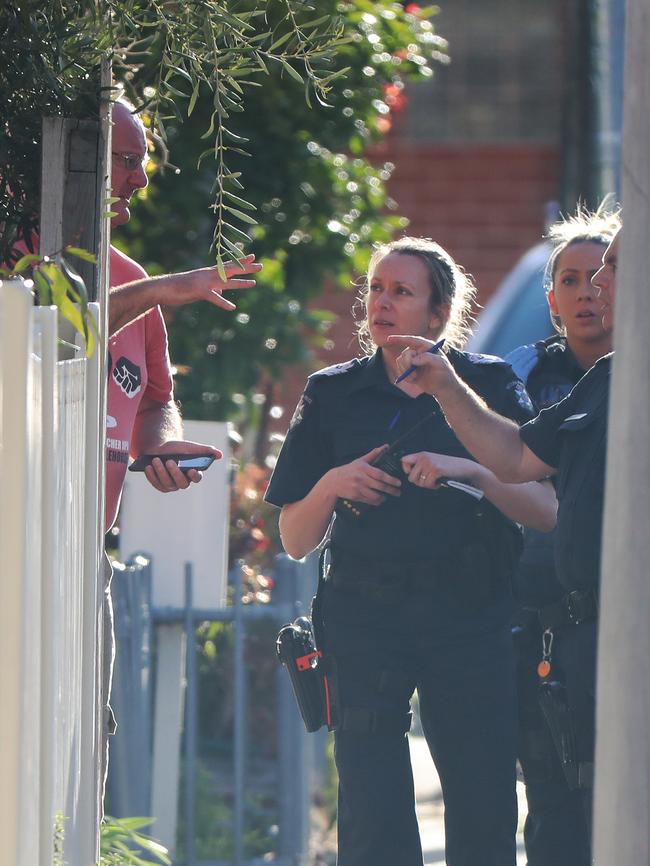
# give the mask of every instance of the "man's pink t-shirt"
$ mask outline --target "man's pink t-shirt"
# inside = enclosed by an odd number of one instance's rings
[[[107,420],[106,441],[106,529],[110,528],[116,517],[129,458],[130,443],[137,414],[143,397],[165,404],[173,398],[173,385],[166,330],[160,309],[156,307],[125,327],[109,340],[108,354]],[[110,252],[110,287],[117,286],[148,276],[143,267],[112,246]]]

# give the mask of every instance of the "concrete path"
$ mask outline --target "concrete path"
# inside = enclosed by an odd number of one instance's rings
[[[444,851],[444,833],[442,796],[439,780],[424,738],[416,735],[410,735],[409,738],[416,791],[418,817],[423,848],[425,866],[445,866]],[[517,790],[519,805],[519,831],[523,826],[526,810],[525,793],[522,785],[518,783]],[[526,861],[523,848],[523,841],[520,831],[517,838],[518,846],[517,866],[525,866]]]

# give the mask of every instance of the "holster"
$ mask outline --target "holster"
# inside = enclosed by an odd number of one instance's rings
[[[312,616],[298,618],[280,629],[276,643],[276,649],[279,661],[287,667],[299,710],[308,732],[314,732],[326,725],[331,732],[338,726],[338,700],[335,659],[323,653],[323,631],[320,605],[324,574],[326,548],[321,553],[319,568],[319,579],[317,592],[312,602]]]
[[[553,740],[569,789],[573,790],[588,786],[589,779],[588,765],[581,765],[577,758],[575,732],[564,684],[557,680],[540,682],[538,697],[540,705]]]
[[[326,724],[331,731],[333,726],[329,676],[327,671],[328,663],[324,660],[322,652],[316,648],[311,620],[307,617],[300,617],[293,622],[282,627],[277,637],[276,648],[279,660],[286,666],[300,712],[308,732],[316,731]]]

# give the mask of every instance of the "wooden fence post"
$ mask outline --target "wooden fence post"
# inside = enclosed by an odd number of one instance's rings
[[[78,837],[71,841],[71,865],[96,863],[99,856],[99,825],[101,814],[100,752],[102,745],[101,667],[102,661],[103,550],[105,475],[105,423],[109,232],[108,209],[111,126],[110,114],[111,69],[109,61],[102,63],[100,112],[98,119],[43,118],[40,252],[55,257],[69,244],[95,254],[96,264],[69,257],[70,262],[83,278],[98,319],[99,338],[92,363],[88,365],[86,393],[85,495],[82,504],[84,524],[83,545],[84,567],[82,640],[83,644],[81,709],[80,784],[83,794],[75,808],[75,824]],[[60,322],[60,330],[71,343],[75,336]]]

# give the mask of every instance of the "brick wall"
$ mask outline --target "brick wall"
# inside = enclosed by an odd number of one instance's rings
[[[475,277],[481,302],[485,303],[505,275],[524,251],[539,240],[544,227],[545,204],[558,196],[559,155],[557,149],[549,145],[523,144],[457,145],[416,145],[396,136],[384,145],[378,155],[396,165],[389,191],[398,204],[398,212],[410,218],[409,233],[431,237],[447,249],[461,265]]]
[[[541,3],[536,0],[439,0],[440,14],[434,20],[435,29],[449,40],[451,63],[437,66],[433,79],[408,86],[402,111],[389,117],[394,127],[371,157],[378,163],[391,162],[396,166],[388,188],[397,205],[397,213],[410,219],[409,233],[435,239],[475,278],[479,301],[483,306],[522,254],[539,240],[544,228],[546,203],[560,198],[560,155],[563,99],[567,80],[564,52],[566,23],[559,11],[576,0],[565,0],[565,4]],[[325,288],[317,305],[335,311],[339,318],[328,334],[334,345],[330,351],[320,351],[316,368],[354,357],[358,352],[350,310],[354,295]],[[285,415],[272,428],[283,432],[304,384],[306,370],[290,370],[276,389],[275,402],[285,407]]]

